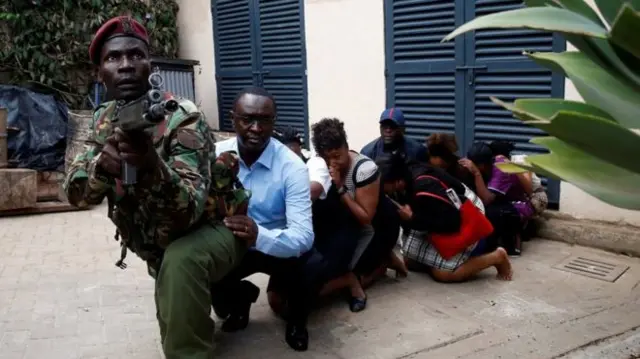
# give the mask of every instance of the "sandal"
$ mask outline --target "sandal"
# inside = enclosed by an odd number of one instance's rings
[[[367,298],[366,296],[363,298],[351,297],[350,299],[349,306],[350,310],[355,313],[359,312],[365,309],[366,309],[367,302]]]
[[[361,311],[365,309],[367,304],[367,298],[366,293],[364,297],[364,298],[355,297],[351,296],[349,300],[349,307],[351,311],[352,312],[356,313]],[[362,284],[362,276],[360,275],[356,275],[357,278],[359,283]]]

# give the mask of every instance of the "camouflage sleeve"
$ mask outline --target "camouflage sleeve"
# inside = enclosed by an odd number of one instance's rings
[[[70,204],[80,208],[85,208],[90,205],[99,204],[103,199],[111,186],[110,180],[96,172],[96,165],[99,158],[102,146],[95,141],[96,135],[95,126],[96,120],[100,115],[100,111],[95,111],[91,127],[91,136],[85,145],[83,151],[76,156],[67,173],[63,184],[63,188]]]
[[[197,112],[186,114],[182,112],[173,115],[168,124],[168,159],[160,164],[154,172],[148,174],[141,179],[141,183],[148,193],[145,203],[163,227],[163,231],[170,233],[176,233],[186,230],[199,220],[203,213],[208,194],[211,179],[211,170],[210,155],[215,149],[209,133],[210,131],[201,113]]]

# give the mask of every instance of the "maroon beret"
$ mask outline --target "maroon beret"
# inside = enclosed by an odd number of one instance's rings
[[[100,53],[105,42],[116,37],[124,36],[137,38],[145,42],[145,44],[149,45],[149,39],[147,31],[144,26],[130,16],[118,16],[107,21],[98,29],[89,47],[89,56],[92,63],[99,64],[100,60]]]

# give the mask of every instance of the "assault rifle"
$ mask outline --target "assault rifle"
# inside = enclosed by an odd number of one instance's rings
[[[164,120],[166,115],[177,111],[179,107],[179,103],[173,99],[165,99],[165,94],[162,88],[164,80],[160,73],[156,71],[151,74],[148,79],[151,88],[145,95],[134,101],[126,103],[123,100],[117,103],[115,114],[112,124],[126,132],[131,131],[138,131],[153,127]],[[137,183],[137,169],[125,161],[122,162],[122,185],[132,185]]]

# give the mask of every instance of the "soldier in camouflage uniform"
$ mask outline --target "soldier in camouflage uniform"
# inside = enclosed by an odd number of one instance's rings
[[[223,218],[246,214],[249,192],[244,190],[237,179],[238,167],[237,156],[229,152],[216,156],[213,136],[201,113],[192,102],[178,98],[180,107],[177,111],[148,131],[124,132],[112,124],[116,101],[104,103],[95,111],[91,139],[83,152],[77,156],[67,175],[64,187],[70,202],[79,208],[100,203],[106,195],[109,200],[109,216],[117,228],[116,240],[120,237],[123,251],[118,266],[125,268],[124,257],[129,249],[147,262],[150,274],[156,279],[155,299],[164,353],[168,359],[207,359],[212,357],[214,324],[211,318],[210,286],[235,267],[255,239],[238,239],[222,223]],[[149,90],[148,79],[150,68],[147,33],[143,26],[129,17],[119,17],[107,21],[96,34],[90,48],[90,58],[98,67],[99,78],[111,98],[125,102],[137,99]],[[120,178],[122,160],[136,167],[138,172],[138,184],[122,186]]]

